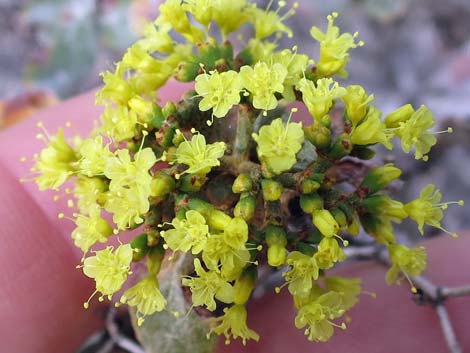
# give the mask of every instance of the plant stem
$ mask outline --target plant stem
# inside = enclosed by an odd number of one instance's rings
[[[235,137],[233,149],[233,155],[235,159],[241,161],[249,159],[249,153],[250,151],[253,128],[254,121],[256,116],[255,112],[251,106],[246,104],[240,104],[238,108],[238,115],[236,135]]]

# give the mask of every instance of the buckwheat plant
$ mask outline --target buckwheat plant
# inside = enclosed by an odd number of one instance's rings
[[[71,236],[84,255],[80,269],[96,283],[96,290],[85,305],[96,295],[134,308],[139,326],[153,313],[173,311],[172,321],[184,320],[186,312],[174,312],[160,286],[158,275],[162,266],[184,256],[190,263],[177,279],[178,286],[186,291],[187,309],[210,323],[209,334],[224,335],[227,343],[232,339],[259,340],[258,334],[247,326],[247,303],[257,283],[259,273],[268,266],[282,271],[284,282],[275,292],[288,291],[297,310],[294,324],[312,341],[329,341],[336,328],[345,329],[344,314],[357,303],[362,290],[360,278],[328,277],[328,270],[347,259],[343,249],[363,228],[376,242],[387,246],[392,266],[385,277],[389,285],[406,278],[415,292],[412,279],[426,268],[426,253],[423,247],[410,248],[396,242],[393,224],[410,217],[423,235],[425,224],[456,236],[440,226],[444,211],[452,202],[441,202],[441,192],[433,185],[426,186],[417,198],[403,203],[387,195],[386,189],[402,172],[392,164],[373,167],[364,173],[356,172],[361,160],[371,159],[378,144],[390,150],[399,143],[404,152],[414,154],[414,159],[426,161],[439,132],[430,132],[436,122],[427,106],[404,105],[383,118],[380,110],[373,105],[374,97],[359,85],[344,85],[337,80],[346,77],[350,50],[364,45],[357,34],[341,33],[335,23],[338,13],[328,15],[326,31],[312,26],[311,35],[320,45],[319,59],[299,53],[299,48],[278,48],[281,36],[293,37],[292,31],[283,21],[294,14],[297,3],[288,9],[285,0],[262,10],[248,0],[168,0],[161,5],[158,18],[145,28],[144,37],[132,45],[112,70],[102,73],[104,85],[96,95],[96,102],[104,106],[100,124],[87,139],[76,138],[73,145],[66,141],[62,129],[53,136],[42,134],[48,145],[35,157],[35,179],[40,189],[59,190],[69,179],[75,187],[66,190],[75,197],[76,212],[69,218],[77,225]],[[187,92],[179,103],[160,103],[157,97],[160,89],[172,78],[184,82],[194,82],[194,89]],[[139,229],[140,235],[124,244],[118,234],[129,229]],[[247,40],[236,34],[243,26],[255,34]],[[302,115],[302,122],[294,122],[296,115]],[[115,245],[102,246],[113,238]]]

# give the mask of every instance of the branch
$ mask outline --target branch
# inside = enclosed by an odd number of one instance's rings
[[[450,353],[462,353],[462,350],[458,342],[457,338],[447,311],[443,304],[436,305],[436,311],[438,315],[439,319],[446,343],[448,347]]]
[[[145,353],[145,351],[137,344],[119,332],[119,329],[114,319],[116,315],[116,310],[114,307],[110,307],[106,319],[106,327],[111,339],[114,343],[116,345],[130,353]]]
[[[464,285],[466,286],[456,287],[443,287],[441,290],[441,295],[444,297],[453,297],[470,295],[470,285]]]

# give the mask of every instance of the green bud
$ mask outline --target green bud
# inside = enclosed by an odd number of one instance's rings
[[[154,113],[151,119],[149,124],[150,126],[151,127],[155,129],[160,129],[162,126],[164,119],[165,121],[165,117],[164,115],[161,107],[157,106],[156,106],[154,110]]]
[[[338,159],[350,154],[353,148],[353,145],[350,138],[349,134],[343,133],[339,135],[339,136],[328,153],[328,156],[335,159]]]
[[[144,233],[135,237],[130,243],[131,246],[134,251],[133,254],[133,261],[139,261],[143,258],[144,258],[147,253],[149,249],[148,244],[147,235],[148,234]]]
[[[333,216],[328,210],[323,209],[321,210],[317,210],[313,211],[313,223],[318,230],[326,237],[331,237],[338,233],[339,229],[339,225]]]
[[[281,266],[285,263],[287,251],[286,248],[287,242],[287,238],[285,230],[281,227],[273,225],[268,225],[265,231],[265,238],[268,248],[267,253],[268,259],[268,263],[270,266],[277,267]]]
[[[233,287],[234,293],[234,303],[237,305],[242,305],[246,303],[249,299],[254,288],[255,288],[257,280],[257,271],[256,266],[252,265],[244,269],[239,278],[235,282]]]
[[[304,179],[301,184],[300,191],[304,194],[309,194],[318,190],[321,186],[321,185],[319,182],[312,179]]]
[[[162,171],[158,171],[154,176],[151,182],[150,186],[151,196],[154,197],[162,197],[173,191],[175,188],[175,180],[170,176]]]
[[[233,183],[232,187],[232,191],[235,193],[240,193],[250,191],[252,190],[253,184],[252,178],[247,174],[246,173],[242,173],[237,176],[237,177]]]
[[[210,213],[208,218],[208,222],[209,226],[217,230],[224,230],[229,222],[230,222],[232,218],[222,211],[215,209],[213,209]]]
[[[209,203],[198,198],[191,198],[189,201],[188,205],[189,209],[194,210],[200,213],[207,220],[215,209],[213,205],[209,204]]]
[[[352,150],[350,154],[351,156],[356,157],[363,160],[369,160],[373,158],[375,156],[376,152],[372,149],[368,147],[365,146],[355,145]]]
[[[304,128],[305,137],[316,147],[320,149],[324,149],[330,146],[331,140],[331,133],[330,129],[318,123],[315,123],[311,125]]]
[[[166,149],[167,148],[173,145],[173,139],[175,135],[175,127],[166,123],[166,121],[164,121],[161,128],[156,131],[155,134],[155,140],[158,145]]]
[[[318,210],[323,209],[323,201],[321,197],[316,193],[312,193],[310,194],[304,194],[300,196],[300,206],[303,211],[308,214],[312,214],[315,210]]]
[[[334,218],[342,230],[348,226],[348,221],[345,213],[339,208],[336,208],[331,210],[331,213]]]
[[[400,169],[396,167],[391,164],[387,164],[383,166],[371,169],[364,179],[359,188],[365,195],[372,194],[384,188],[390,184],[394,180],[400,177],[401,173],[402,173]]]
[[[352,215],[352,219],[349,224],[347,229],[348,233],[354,236],[355,236],[359,235],[360,231],[360,225],[359,218],[356,212],[354,210],[354,214]]]
[[[179,190],[183,191],[184,192],[195,192],[199,191],[204,184],[206,180],[206,178],[207,177],[193,174],[185,174],[180,178],[179,183]]]
[[[256,200],[255,196],[254,196],[249,193],[244,193],[240,198],[239,202],[236,205],[234,209],[234,216],[243,218],[246,222],[252,219],[254,215],[256,206]]]
[[[163,241],[160,241],[157,246],[150,248],[147,258],[147,267],[150,274],[152,274],[156,275],[160,271],[161,265],[163,261],[165,253],[165,250],[163,246]]]
[[[173,115],[177,113],[177,108],[175,104],[173,102],[169,101],[163,106],[162,110],[162,114],[163,114],[165,118],[167,118],[171,115]]]
[[[262,190],[264,199],[267,201],[275,201],[279,200],[282,194],[284,188],[283,188],[282,184],[276,181],[269,179],[263,179],[261,182]]]
[[[329,115],[325,115],[320,119],[320,123],[325,127],[330,128],[331,124],[331,117]]]
[[[400,123],[402,122],[406,122],[412,115],[415,111],[411,104],[407,104],[400,107],[394,111],[387,115],[384,121],[387,128],[394,128],[399,127]]]

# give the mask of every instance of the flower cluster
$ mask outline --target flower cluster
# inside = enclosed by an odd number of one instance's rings
[[[411,282],[427,266],[424,248],[411,248],[398,244],[392,226],[407,218],[415,220],[422,235],[425,225],[442,229],[443,212],[450,203],[441,203],[441,193],[432,185],[425,187],[417,199],[403,203],[386,195],[387,186],[401,175],[401,170],[390,164],[372,168],[358,180],[350,180],[350,189],[339,186],[344,180],[336,178],[343,158],[372,159],[376,144],[393,149],[393,139],[398,138],[405,153],[413,152],[416,159],[427,160],[430,149],[437,141],[430,129],[435,125],[432,113],[424,105],[416,110],[410,105],[403,106],[382,118],[382,112],[373,105],[374,96],[358,85],[344,85],[339,79],[345,76],[350,50],[363,45],[356,34],[344,33],[335,25],[336,13],[330,14],[326,31],[313,27],[310,35],[320,43],[320,58],[316,60],[298,52],[299,48],[278,49],[278,37],[294,35],[284,20],[294,14],[297,4],[286,10],[286,2],[280,1],[276,9],[261,9],[248,0],[167,0],[160,7],[160,16],[145,28],[144,37],[132,45],[113,69],[102,74],[104,85],[96,96],[96,102],[104,106],[100,124],[87,139],[76,138],[74,144],[67,142],[61,129],[55,136],[40,134],[48,145],[35,158],[36,181],[41,189],[60,189],[70,179],[76,186],[65,193],[76,197],[72,238],[84,254],[82,268],[85,275],[95,280],[100,301],[118,294],[119,302],[136,308],[139,326],[147,316],[167,309],[167,299],[160,290],[159,273],[163,262],[183,255],[190,258],[190,267],[182,274],[181,285],[191,292],[191,306],[201,306],[212,314],[210,332],[223,335],[225,339],[258,340],[258,334],[247,326],[247,303],[258,282],[258,268],[266,266],[282,269],[284,282],[276,291],[287,287],[297,309],[294,326],[304,331],[309,340],[325,342],[332,336],[335,328],[347,328],[341,317],[358,302],[361,291],[361,279],[328,276],[328,270],[347,258],[343,250],[363,228],[374,240],[388,248],[392,265],[385,279],[391,284],[405,277]],[[169,102],[163,105],[157,99],[159,90],[170,78],[196,84],[178,103]],[[245,44],[232,45],[227,36],[247,24],[253,25],[254,37]],[[100,248],[99,244],[116,238],[122,230],[141,229],[141,234],[128,243]],[[301,123],[291,121],[298,108],[286,109],[286,103],[295,102],[310,113]],[[146,273],[132,272],[137,262],[146,263]],[[136,278],[132,287],[124,285],[129,277]]]

